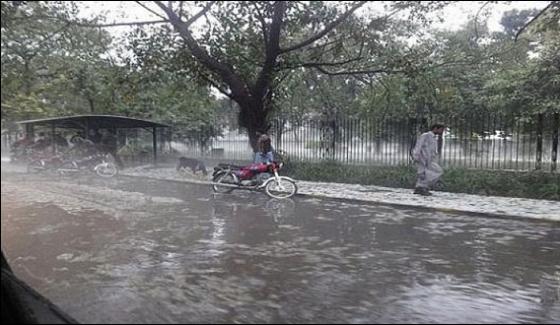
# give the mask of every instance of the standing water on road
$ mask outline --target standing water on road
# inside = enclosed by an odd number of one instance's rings
[[[188,186],[166,182],[128,179],[50,179],[40,176],[2,174],[2,247],[17,275],[81,322],[122,323],[222,323],[226,322],[309,323],[370,323],[375,322],[408,323],[425,322],[558,323],[560,319],[560,228],[556,223],[490,218],[307,198],[278,201],[257,193],[215,194],[206,186]]]

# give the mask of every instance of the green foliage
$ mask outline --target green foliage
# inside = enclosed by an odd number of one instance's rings
[[[220,135],[222,124],[217,122],[217,113],[221,105],[210,93],[210,89],[193,79],[192,71],[181,69],[182,57],[173,52],[168,52],[158,44],[154,44],[154,39],[144,34],[141,30],[137,30],[131,36],[135,40],[126,50],[134,52],[136,57],[126,59],[127,64],[119,75],[117,82],[120,86],[116,108],[123,114],[157,120],[173,126],[173,136],[177,139],[195,141],[204,145],[213,137]],[[167,39],[165,35],[159,35],[163,38],[157,42]]]
[[[305,148],[306,149],[318,149],[322,147],[321,145],[321,141],[311,140],[310,141],[306,141]]]
[[[514,34],[535,14],[535,10],[513,11],[505,12],[502,21],[504,32],[490,32],[483,17],[471,20],[462,28],[456,31],[427,30],[431,37],[421,37],[417,44],[399,43],[398,38],[407,36],[406,25],[419,26],[408,22],[394,22],[385,26],[393,40],[378,39],[388,44],[383,48],[367,47],[372,58],[383,66],[401,72],[370,75],[366,74],[350,76],[319,76],[315,70],[305,69],[297,70],[280,86],[276,101],[276,108],[282,117],[296,124],[306,117],[334,118],[341,115],[382,121],[399,119],[405,120],[409,117],[421,114],[444,120],[453,119],[458,124],[463,123],[484,132],[484,125],[478,120],[473,120],[471,116],[502,113],[528,116],[538,112],[556,112],[560,107],[560,85],[558,33],[552,33],[549,28],[539,32],[534,31],[525,39],[514,42]],[[347,51],[358,51],[355,45],[348,45]],[[375,31],[368,35],[375,40]]]
[[[442,178],[443,186],[441,190],[449,192],[512,197],[519,197],[555,200],[560,201],[560,174],[541,172],[519,172],[480,170],[470,170],[458,168],[452,168],[446,170]],[[409,166],[349,166],[334,162],[327,162],[319,164],[315,163],[294,162],[286,167],[285,172],[292,177],[303,180],[346,183],[354,183],[366,185],[374,185],[401,188],[413,188],[416,180],[416,172],[414,168]]]
[[[2,108],[2,122],[22,119],[88,112],[102,103],[108,90],[106,85],[98,76],[104,72],[103,68],[108,65],[101,58],[111,41],[108,32],[80,27],[69,22],[76,13],[76,7],[73,3],[55,2],[28,2],[6,1],[2,3]]]
[[[137,155],[141,153],[150,153],[154,150],[151,146],[147,145],[142,145],[140,141],[136,141],[130,140],[127,144],[123,146],[119,149],[118,154],[121,156],[128,157]]]
[[[524,197],[540,199],[560,200],[560,175],[542,172],[515,172],[493,171],[474,171],[459,169],[449,169],[444,175],[442,179],[445,184],[445,190],[453,192],[462,192],[486,195],[494,195],[514,197]]]
[[[252,94],[262,106],[256,104],[250,118],[278,117],[288,126],[298,127],[303,119],[333,119],[342,115],[356,119],[405,119],[418,113],[457,119],[487,112],[520,113],[527,114],[558,111],[560,104],[560,45],[558,29],[558,6],[542,15],[516,43],[513,36],[536,12],[530,10],[506,12],[502,18],[503,32],[490,33],[482,16],[470,21],[458,31],[440,31],[432,28],[426,13],[441,9],[446,2],[399,1],[388,4],[387,10],[404,10],[414,19],[392,17],[384,18],[377,13],[350,15],[320,39],[296,50],[280,54],[272,65],[269,83],[265,83],[265,96]],[[83,27],[84,20],[76,19],[77,5],[72,2],[29,2],[3,1],[2,6],[2,122],[38,117],[88,113],[120,114],[158,120],[173,125],[175,137],[205,143],[226,124],[231,128],[242,126],[234,116],[243,109],[232,102],[242,100],[241,96],[229,101],[216,98],[211,90],[232,91],[225,80],[194,57],[192,51],[171,25],[143,26],[136,29],[123,40],[113,40],[104,29]],[[273,1],[229,1],[216,3],[192,32],[198,44],[233,71],[250,91],[256,85],[266,59],[266,46],[275,8]],[[291,1],[286,4],[280,36],[280,48],[287,48],[316,34],[354,3],[336,3]],[[372,70],[378,72],[332,75],[324,72]],[[86,23],[103,22],[98,16]],[[201,4],[183,2],[185,6],[196,6]],[[272,111],[260,115],[259,109]]]
[[[118,47],[107,31],[78,26],[79,21],[76,17],[76,6],[70,2],[22,2],[4,1],[2,7],[2,123],[24,119],[92,113],[97,114],[116,114],[157,120],[175,126],[175,138],[195,140],[204,143],[211,137],[217,135],[219,126],[214,123],[214,113],[217,103],[209,93],[209,89],[179,69],[177,60],[165,56],[151,44],[138,42],[130,46],[119,48],[122,57],[115,58],[114,49]],[[142,58],[140,65],[133,63],[134,57],[128,56],[129,51],[136,50],[136,58]],[[93,18],[90,23],[98,20]]]

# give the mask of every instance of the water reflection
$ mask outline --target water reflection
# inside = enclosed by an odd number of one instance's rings
[[[272,198],[267,201],[265,205],[265,209],[267,216],[273,218],[274,222],[279,223],[279,224],[287,220],[293,219],[296,215],[296,202],[292,198],[282,199],[278,199]]]
[[[141,182],[120,180],[101,192],[96,181],[75,187],[67,183],[2,184],[2,245],[18,273],[82,322],[281,322],[344,322],[361,323],[384,322],[556,322],[560,320],[559,288],[560,284],[560,231],[557,224],[464,216],[315,199],[272,200],[259,193],[241,192],[230,195],[213,195],[209,188],[159,182]],[[48,191],[72,191],[73,200],[66,200]],[[94,209],[102,202],[113,209]],[[35,197],[43,198],[38,204]]]

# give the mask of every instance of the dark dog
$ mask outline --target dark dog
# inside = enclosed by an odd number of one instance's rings
[[[195,175],[197,171],[202,171],[202,174],[206,176],[208,174],[206,168],[206,167],[202,161],[196,159],[184,157],[180,157],[179,162],[176,169],[178,171],[182,169],[190,168]]]

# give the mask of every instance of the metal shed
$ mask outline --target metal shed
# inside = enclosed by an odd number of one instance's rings
[[[37,126],[50,128],[54,139],[56,129],[72,129],[83,130],[86,137],[89,137],[89,130],[94,129],[124,129],[141,128],[152,132],[153,158],[155,164],[157,161],[157,128],[164,128],[169,127],[168,125],[146,120],[121,116],[109,115],[77,115],[70,116],[19,121],[17,124],[22,125],[25,129],[27,136],[34,136],[34,128]]]

